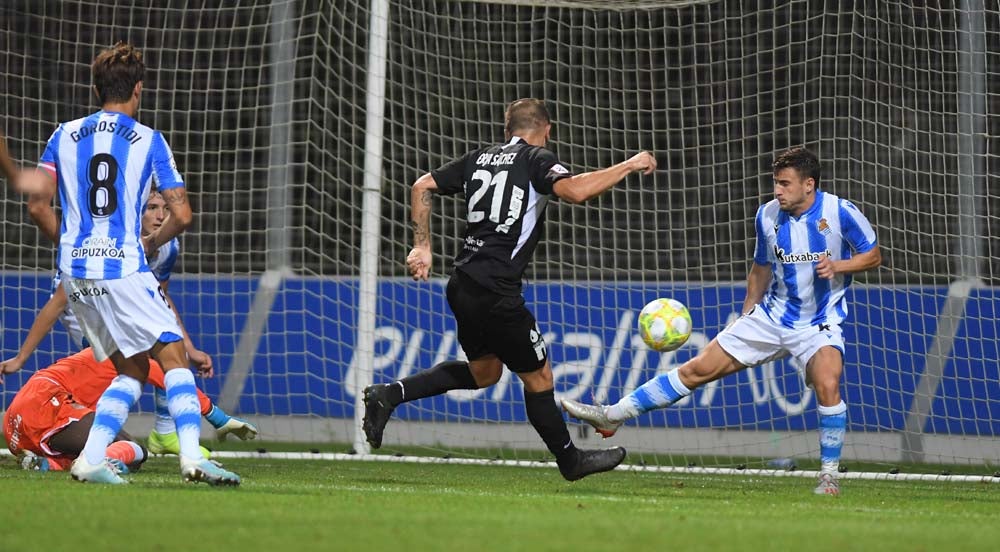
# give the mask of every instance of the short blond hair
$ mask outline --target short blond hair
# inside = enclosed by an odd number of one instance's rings
[[[550,123],[550,117],[543,100],[529,98],[524,98],[512,102],[508,107],[505,114],[505,132],[508,137],[516,135],[518,131],[530,131],[539,129]]]

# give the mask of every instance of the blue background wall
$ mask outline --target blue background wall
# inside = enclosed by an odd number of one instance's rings
[[[617,400],[630,376],[635,385],[687,359],[722,328],[743,299],[742,286],[721,287],[617,284],[611,286],[535,283],[526,288],[527,299],[546,338],[557,379],[557,391],[573,397]],[[357,285],[356,280],[288,279],[276,300],[238,409],[248,415],[309,414],[336,417],[353,417],[353,391],[345,386],[354,356]],[[945,287],[901,288],[894,289],[860,288],[849,292],[850,314],[843,331],[848,344],[845,375],[851,429],[855,431],[889,431],[902,430],[947,291]],[[790,363],[782,361],[770,367],[755,367],[695,393],[687,403],[639,418],[639,425],[763,429],[802,429],[816,427],[815,401]],[[925,430],[937,433],[995,436],[1000,434],[1000,384],[996,319],[1000,295],[995,289],[982,289],[971,298]],[[404,369],[411,373],[433,365],[435,359],[455,357],[454,324],[443,297],[443,282],[417,284],[399,279],[380,282],[375,381],[391,381]],[[257,285],[256,279],[208,278],[175,278],[170,290],[196,343],[215,358],[217,377],[200,383],[210,397],[218,397]],[[402,419],[524,421],[520,384],[513,378],[474,397],[439,397],[405,405],[396,411]],[[676,298],[688,304],[696,330],[690,344],[666,358],[633,346],[636,311],[649,299],[659,296]],[[1,276],[4,288],[0,345],[4,359],[13,356],[48,293],[48,275],[8,273]],[[1,396],[5,405],[34,368],[46,365],[71,348],[65,333],[58,328],[43,344],[23,374],[8,377]],[[147,395],[139,407],[149,411],[152,402]],[[600,395],[600,383],[607,383],[606,395]],[[775,375],[768,385],[765,374]]]

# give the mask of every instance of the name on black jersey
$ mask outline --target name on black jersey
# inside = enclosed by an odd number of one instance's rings
[[[142,137],[136,131],[131,128],[114,121],[105,121],[103,120],[93,125],[82,127],[78,130],[70,133],[71,139],[76,143],[85,138],[99,132],[109,132],[126,139],[133,145],[141,141]]]
[[[485,244],[484,240],[474,238],[471,236],[467,236],[465,239],[465,248],[474,252],[478,252]]]
[[[511,153],[501,153],[497,154],[485,153],[481,154],[476,160],[476,164],[480,166],[495,166],[512,164],[518,152],[513,152]]]

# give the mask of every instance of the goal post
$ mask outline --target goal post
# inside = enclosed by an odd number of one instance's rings
[[[523,95],[547,98],[554,113],[553,150],[578,171],[602,168],[646,147],[657,152],[662,168],[651,180],[630,180],[588,206],[550,205],[547,233],[527,278],[526,294],[550,346],[559,395],[612,402],[643,381],[688,359],[730,321],[742,302],[753,237],[752,218],[757,205],[771,197],[770,161],[779,149],[804,144],[819,152],[824,168],[823,188],[857,202],[876,225],[887,261],[881,270],[857,276],[850,297],[844,391],[850,410],[845,460],[990,464],[998,451],[997,423],[990,417],[997,335],[987,311],[995,307],[995,263],[987,255],[995,193],[986,188],[985,126],[993,120],[986,40],[996,40],[998,15],[976,2],[924,9],[897,2],[819,10],[801,2],[781,2],[766,10],[717,2],[668,5],[516,2],[442,2],[392,6],[387,141],[407,158],[387,159],[393,256],[399,262],[407,250],[407,186],[416,176],[477,145],[498,140],[504,104]],[[649,461],[759,463],[776,457],[815,458],[819,448],[815,397],[789,362],[753,368],[697,391],[681,405],[637,419],[615,438],[637,457]],[[390,381],[460,353],[442,296],[446,264],[457,250],[464,219],[461,201],[443,199],[434,205],[435,250],[441,279],[429,286],[383,280],[380,353],[376,355],[376,381]],[[517,379],[507,376],[494,388],[403,405],[386,433],[387,446],[421,445],[447,452],[458,448],[542,448],[523,416]],[[691,306],[697,329],[688,347],[667,356],[644,351],[635,333],[635,314],[655,296],[674,296]],[[577,440],[596,445],[584,427]],[[425,308],[444,314],[427,322]],[[943,191],[959,187],[961,198]]]
[[[462,198],[437,198],[432,206],[433,280],[412,283],[402,263],[412,243],[409,222],[410,185],[418,176],[473,148],[503,139],[503,108],[515,98],[545,98],[553,117],[552,150],[577,173],[606,167],[646,148],[656,153],[660,167],[652,177],[633,177],[585,206],[551,201],[545,232],[526,277],[525,295],[548,344],[558,396],[609,402],[695,355],[740,310],[752,248],[754,211],[771,196],[770,161],[783,148],[804,144],[819,153],[823,172],[820,188],[853,200],[875,225],[886,263],[877,271],[857,275],[850,293],[843,392],[850,411],[844,460],[991,465],[1000,457],[999,288],[1000,193],[988,181],[1000,161],[986,142],[998,126],[1000,15],[994,2],[958,0],[921,8],[900,0],[820,6],[801,0],[785,0],[760,8],[751,3],[693,2],[261,0],[198,5],[168,0],[142,11],[70,0],[58,3],[12,2],[0,8],[0,97],[13,155],[25,165],[33,163],[56,124],[96,109],[89,91],[89,63],[100,49],[125,38],[143,49],[149,67],[140,120],[164,133],[184,174],[195,213],[170,289],[196,345],[213,355],[219,376],[200,383],[212,399],[259,424],[262,438],[368,452],[359,425],[360,390],[368,381],[387,382],[463,355],[443,290],[465,223]],[[753,368],[704,387],[679,404],[630,421],[608,444],[574,423],[573,436],[581,446],[624,445],[633,460],[651,464],[761,467],[774,458],[811,459],[818,456],[816,400],[794,366],[784,361]],[[522,460],[547,456],[525,416],[520,383],[507,372],[496,386],[403,404],[387,427],[383,451]],[[18,197],[4,195],[2,355],[12,357],[47,295],[55,255],[33,228]],[[637,311],[654,297],[675,297],[689,307],[696,329],[686,347],[663,355],[645,349],[636,333]],[[33,358],[38,368],[71,350],[59,329]],[[8,378],[0,404],[6,405],[30,372]]]

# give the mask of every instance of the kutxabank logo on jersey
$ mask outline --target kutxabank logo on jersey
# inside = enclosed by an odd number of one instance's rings
[[[832,251],[828,249],[825,251],[820,252],[788,253],[782,248],[775,245],[773,249],[778,262],[784,264],[788,264],[811,263],[820,261],[824,256],[828,257],[832,257]]]

